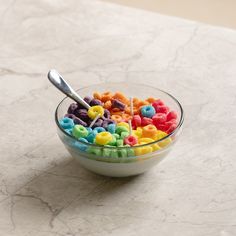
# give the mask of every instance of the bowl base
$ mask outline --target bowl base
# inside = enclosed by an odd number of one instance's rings
[[[70,153],[79,163],[82,166],[86,169],[100,175],[112,177],[125,177],[138,175],[143,173],[150,169],[157,164],[163,160],[167,153],[166,152],[162,155],[157,157],[153,157],[149,159],[134,162],[124,163],[113,163],[105,162],[94,160],[92,160],[86,157],[80,155],[72,150],[69,150]]]

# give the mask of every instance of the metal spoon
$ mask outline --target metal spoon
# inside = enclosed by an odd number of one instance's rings
[[[48,78],[51,83],[62,92],[72,99],[76,102],[80,104],[86,108],[87,109],[91,108],[90,107],[90,105],[83,100],[70,86],[62,77],[56,70],[52,69],[48,72]]]

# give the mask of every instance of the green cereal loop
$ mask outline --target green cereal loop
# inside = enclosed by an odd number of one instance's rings
[[[129,136],[129,132],[121,132],[121,136],[120,134],[121,139],[123,139],[128,136]]]
[[[116,149],[110,151],[112,152],[110,153],[112,158],[117,158],[118,157],[118,153]]]
[[[116,133],[120,135],[122,132],[128,132],[128,129],[126,127],[122,126],[117,126],[116,129]]]
[[[127,150],[123,149],[122,150],[118,150],[119,156],[120,157],[127,157]]]
[[[133,149],[131,148],[127,148],[127,156],[130,157],[135,156],[135,153]]]
[[[77,138],[82,138],[87,137],[89,132],[88,131],[84,126],[80,125],[75,125],[72,131],[73,136]]]
[[[119,147],[123,146],[123,139],[118,139],[117,141],[116,139],[117,147]]]
[[[104,148],[103,151],[103,156],[106,157],[110,157],[111,153],[111,150],[108,148]]]
[[[117,145],[116,140],[116,138],[113,134],[112,136],[112,141],[111,141],[107,144],[111,146],[116,146]]]
[[[117,139],[121,138],[120,137],[120,135],[115,133],[113,134],[112,135]]]
[[[91,147],[90,146],[87,150],[88,153],[93,154],[98,156],[102,156],[102,150],[99,148]]]

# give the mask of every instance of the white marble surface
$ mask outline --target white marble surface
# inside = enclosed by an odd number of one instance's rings
[[[117,235],[140,236],[146,235],[177,236],[236,236],[236,100],[236,31],[219,28],[160,15],[87,0],[40,0],[36,1],[24,0],[2,1],[0,5],[0,120],[0,236],[52,236]],[[115,179],[98,176],[83,169],[72,160],[56,136],[53,115],[55,107],[62,97],[47,81],[46,75],[49,68],[56,68],[76,87],[92,84],[102,81],[121,81],[125,80],[148,83],[168,91],[180,100],[186,111],[185,130],[175,149],[164,162],[147,173],[135,178]]]

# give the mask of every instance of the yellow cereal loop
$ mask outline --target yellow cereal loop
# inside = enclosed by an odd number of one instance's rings
[[[134,150],[136,155],[139,156],[139,155],[143,155],[149,153],[151,153],[153,150],[154,149],[150,146],[146,146],[142,147],[136,148]],[[143,144],[147,144],[145,143],[141,143],[137,145]],[[137,146],[136,144],[135,146]]]
[[[168,138],[160,142],[158,142],[158,145],[162,148],[163,148],[171,143],[172,139],[171,141],[171,138]],[[155,135],[155,140],[159,140],[167,136],[168,134],[162,131],[158,130],[157,133],[156,137]]]
[[[154,144],[150,146],[154,149],[152,150],[155,151],[162,149],[161,148],[158,144]]]
[[[105,145],[109,143],[111,141],[112,141],[113,138],[111,133],[109,132],[101,132],[97,134],[95,138],[95,140],[96,144]]]
[[[138,127],[136,130],[132,130],[132,134],[138,138],[141,138],[142,136],[142,128]]]
[[[141,138],[137,141],[140,143],[150,143],[156,141],[154,139],[148,138]]]
[[[128,130],[129,128],[129,124],[125,122],[121,122],[116,125],[118,126],[123,126],[127,128]]]
[[[162,131],[158,130],[155,136],[155,140],[159,140],[167,136],[167,133],[166,133]]]
[[[163,148],[170,144],[172,140],[170,139],[172,138],[168,138],[160,142],[158,142],[158,145],[162,148]]]
[[[156,141],[150,138],[141,138],[137,141],[139,142],[139,146],[141,144],[146,144]],[[162,148],[157,144],[153,144],[149,146],[153,148],[151,149],[154,151],[160,150]]]
[[[94,119],[98,116],[96,115],[100,115],[101,118],[104,114],[104,108],[102,106],[96,105],[97,106],[93,106],[88,109],[88,116],[92,119]]]

